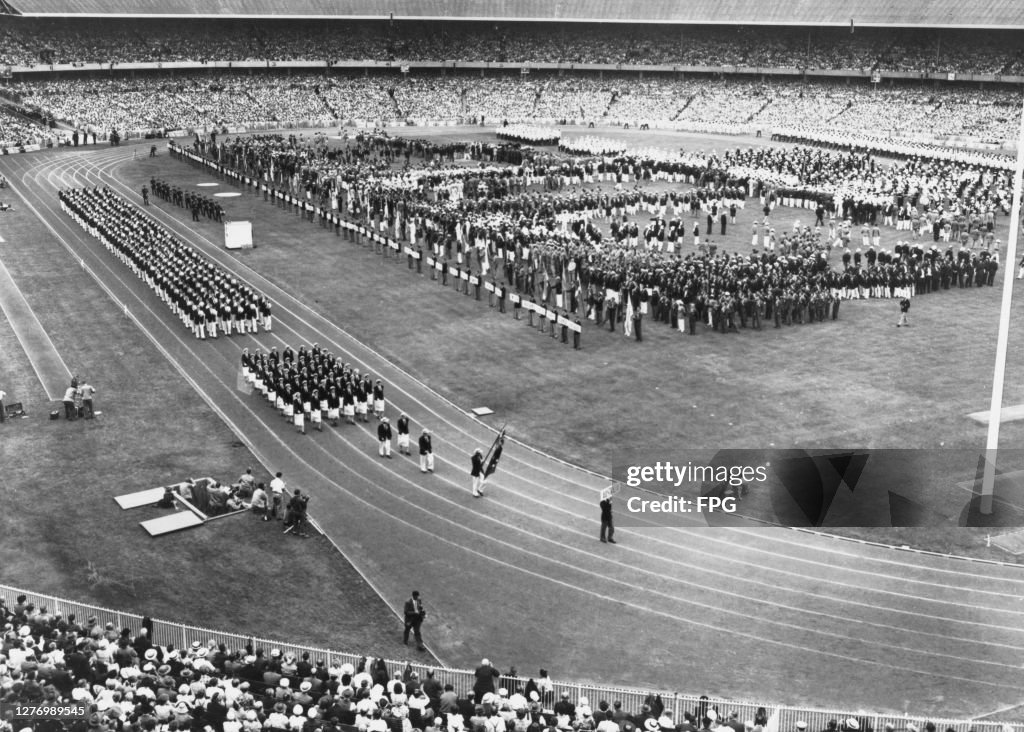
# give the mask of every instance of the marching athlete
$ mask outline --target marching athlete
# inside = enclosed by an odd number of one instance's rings
[[[332,421],[332,426],[337,427],[339,422],[341,400],[334,386],[329,389],[327,400],[327,417]]]
[[[477,447],[471,458],[472,493],[474,497],[480,497],[483,495],[484,471],[484,462],[482,450]]]
[[[384,417],[378,425],[379,455],[386,458],[391,459],[391,449],[392,429],[388,418]]]
[[[420,458],[420,468],[422,473],[433,472],[434,466],[434,456],[432,450],[432,444],[431,435],[428,429],[424,428],[421,433],[418,442]]]
[[[384,388],[381,379],[377,379],[372,389],[373,399],[373,407],[374,413],[379,421],[383,418],[385,409]]]
[[[411,455],[410,446],[409,418],[403,413],[399,418],[397,422],[397,430],[398,434],[397,441],[398,447],[400,454]]]

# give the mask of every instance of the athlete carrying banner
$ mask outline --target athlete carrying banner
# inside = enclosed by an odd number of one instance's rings
[[[505,436],[505,426],[501,430],[485,456],[482,456],[479,449],[473,454],[471,474],[473,481],[473,495],[481,498],[488,478],[495,473],[502,453]]]

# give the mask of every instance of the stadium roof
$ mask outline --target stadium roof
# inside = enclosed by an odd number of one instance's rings
[[[6,0],[24,16],[112,16],[258,18],[346,18],[361,19],[388,18],[392,13],[395,19],[426,19],[526,21],[595,21],[653,23],[808,25],[906,26],[1008,28],[1024,29],[1024,3],[1020,0],[912,0],[898,3],[891,0],[789,0],[779,3],[751,0],[528,0]]]

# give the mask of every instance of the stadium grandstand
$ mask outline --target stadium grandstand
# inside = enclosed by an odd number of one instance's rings
[[[77,375],[49,434],[33,433],[42,477],[98,484],[90,504],[111,503],[114,484],[182,478],[213,457],[264,465],[272,497],[254,501],[251,470],[228,492],[244,530],[160,549],[125,530],[124,556],[103,506],[82,507],[89,542],[145,573],[146,590],[115,577],[30,584],[42,562],[71,564],[87,554],[46,517],[58,548],[43,559],[48,539],[16,533],[13,522],[44,522],[18,489],[0,523],[0,732],[1023,732],[1024,710],[1019,566],[995,556],[990,535],[971,564],[948,537],[889,541],[875,527],[900,528],[894,516],[940,517],[950,535],[971,524],[970,480],[935,458],[928,476],[959,480],[946,492],[910,500],[887,485],[884,523],[805,522],[689,523],[662,534],[640,524],[632,553],[608,559],[594,528],[613,452],[695,440],[706,453],[769,439],[832,448],[850,439],[939,450],[939,437],[990,385],[989,331],[999,307],[991,293],[1018,272],[1007,253],[1024,96],[1024,1],[887,1],[605,0],[0,0],[0,194],[23,215],[0,240],[0,276],[22,280],[40,332],[63,320],[91,335],[134,401],[108,453],[57,430],[76,422]],[[301,637],[311,626],[331,626],[331,607],[310,610],[327,581],[296,557],[258,533],[276,519],[285,484],[276,466],[313,501],[314,545],[358,569],[350,586],[368,585],[397,632],[373,650]],[[27,339],[0,324],[0,378],[40,367],[31,348],[73,350],[69,337]],[[904,325],[911,311],[946,335],[885,348],[847,330],[831,340],[817,332],[851,323],[877,338],[881,319]],[[493,405],[534,428],[509,439],[461,403],[492,396],[478,369],[511,385]],[[471,448],[493,438],[490,468],[508,451],[482,510],[459,482],[471,468],[474,498],[488,476]],[[226,252],[219,244],[223,220],[253,219],[259,251]],[[600,385],[610,364],[635,390],[612,396],[563,391],[559,378]],[[766,351],[696,353],[716,334],[756,332]],[[412,459],[391,460],[390,416],[413,414]],[[604,366],[547,360],[535,341],[581,348]],[[238,626],[211,631],[191,593],[208,595]],[[96,309],[114,302],[115,317],[92,326],[73,306],[86,285]],[[358,329],[416,341],[422,361]],[[246,578],[243,591],[214,591],[216,570]],[[885,379],[906,358],[909,386],[898,397]],[[159,384],[181,381],[170,404],[147,402]],[[434,592],[427,616],[406,595],[414,585]],[[403,624],[421,648],[393,661]],[[68,719],[32,719],[25,708],[72,709]],[[745,427],[747,394],[771,417]],[[500,358],[465,361],[450,339]],[[659,399],[650,428],[624,423]],[[520,326],[515,334],[490,325],[504,310]],[[304,582],[311,586],[276,590],[274,572]],[[142,616],[170,601],[175,622]],[[702,388],[684,384],[690,369],[709,375]],[[437,304],[450,276],[460,299]],[[47,270],[60,269],[59,290],[41,284]],[[950,427],[973,450],[974,428]],[[783,372],[761,394],[762,370]],[[181,411],[162,438],[155,422]],[[60,304],[50,309],[34,300],[47,290]],[[716,487],[739,501],[748,488]],[[164,576],[144,564],[159,553]],[[173,576],[176,556],[193,575]],[[99,357],[75,351],[102,374]]]

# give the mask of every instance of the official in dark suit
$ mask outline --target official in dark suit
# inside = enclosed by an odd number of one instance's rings
[[[423,607],[419,591],[413,591],[411,597],[405,602],[404,609],[404,619],[405,623],[403,639],[403,643],[408,645],[410,631],[412,632],[416,641],[418,650],[422,651],[426,650],[423,644],[421,632],[421,625],[426,616],[426,612]]]
[[[609,495],[600,501],[601,518],[600,541],[608,543],[616,543],[613,537],[614,531],[612,509],[612,497]]]

